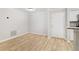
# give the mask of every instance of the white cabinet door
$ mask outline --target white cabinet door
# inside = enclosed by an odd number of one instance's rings
[[[51,36],[55,37],[64,38],[65,38],[65,11],[59,11],[57,12],[51,13],[50,26],[50,30],[49,28]]]

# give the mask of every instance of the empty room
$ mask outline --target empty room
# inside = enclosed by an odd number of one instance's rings
[[[0,51],[70,51],[79,50],[79,35],[78,37],[79,33],[79,8],[0,8]]]

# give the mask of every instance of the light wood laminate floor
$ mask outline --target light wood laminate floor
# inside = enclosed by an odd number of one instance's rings
[[[0,43],[0,51],[64,51],[73,50],[73,45],[70,41],[69,44],[66,40],[57,38],[50,38],[49,40],[47,36],[46,36],[34,34],[29,34],[31,33],[24,35],[10,40]]]

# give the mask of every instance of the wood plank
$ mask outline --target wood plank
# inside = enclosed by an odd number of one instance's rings
[[[49,39],[48,38],[47,36],[40,35],[29,33],[30,34],[26,34],[24,35],[10,40],[0,43],[0,51],[66,51],[73,50],[73,43],[72,42],[68,43],[66,40],[59,38],[55,38],[53,37]]]

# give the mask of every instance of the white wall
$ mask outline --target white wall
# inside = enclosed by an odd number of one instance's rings
[[[16,9],[10,8],[12,9],[8,8],[10,9],[6,8],[8,9],[5,8],[5,9],[0,8],[0,40],[11,37],[10,34],[10,32],[15,30],[16,32],[17,30],[17,35],[25,33],[29,32],[28,31],[28,16],[26,11],[26,13],[20,10],[15,8]],[[10,19],[6,19],[7,15],[9,18]]]
[[[11,35],[11,31],[17,31],[17,35],[15,36],[19,35],[30,32],[32,33],[41,34],[47,35],[48,33],[48,16],[47,12],[48,14],[47,9],[43,9],[39,8],[35,10],[37,11],[30,13],[28,13],[28,12],[21,9],[11,8],[7,9],[9,8],[5,9],[7,8],[3,9],[0,9],[0,40],[6,39],[11,37],[10,33]],[[6,17],[11,17],[8,19],[6,19]]]
[[[47,9],[39,8],[37,9],[35,9],[37,10],[31,13],[30,25],[29,23],[30,27],[30,31],[31,33],[42,34],[47,35],[48,33],[48,18],[47,14],[48,16],[47,12],[48,14]]]
[[[43,34],[47,35],[61,38],[65,38],[66,33],[65,30],[65,9],[60,9],[62,8],[57,9],[59,8],[53,9],[48,9],[50,10],[46,9],[42,9],[38,8],[40,9],[36,9],[36,11],[32,12],[30,15],[30,21],[29,25],[30,29],[29,29],[31,33],[42,34]],[[48,23],[48,20],[50,20],[50,23]],[[52,25],[51,23],[52,21]],[[49,17],[49,18],[48,19],[48,17]],[[49,25],[48,26],[48,24],[49,24]],[[48,28],[49,27],[51,28]],[[49,32],[51,33],[48,33]]]
[[[65,27],[64,29],[65,23],[64,24],[65,18],[65,13],[64,9],[53,9],[55,10],[51,9],[50,11],[52,12],[50,16],[48,13],[48,9],[43,8],[39,8],[32,12],[31,11],[28,15],[28,12],[24,11],[24,12],[20,9],[15,9],[11,8],[13,9],[0,9],[0,40],[3,39],[11,37],[10,34],[10,32],[16,30],[17,31],[17,35],[19,35],[25,33],[31,32],[32,33],[41,34],[48,35],[48,30],[50,30],[51,26],[49,29],[48,26],[48,17],[52,16],[51,17],[52,23],[53,26],[51,30],[55,30],[51,32],[52,31],[50,31],[52,34],[52,36],[60,37],[64,38],[62,37],[65,37]],[[7,16],[11,18],[10,19],[6,19]]]
[[[65,9],[63,8],[64,9],[60,8],[61,9],[56,8],[54,9],[49,10],[51,11],[50,14],[50,24],[49,22],[50,29],[49,27],[50,32],[50,36],[62,38],[63,38],[67,37],[65,36],[66,34],[65,30],[66,28],[65,19],[66,21],[65,17],[66,17],[65,13]]]

